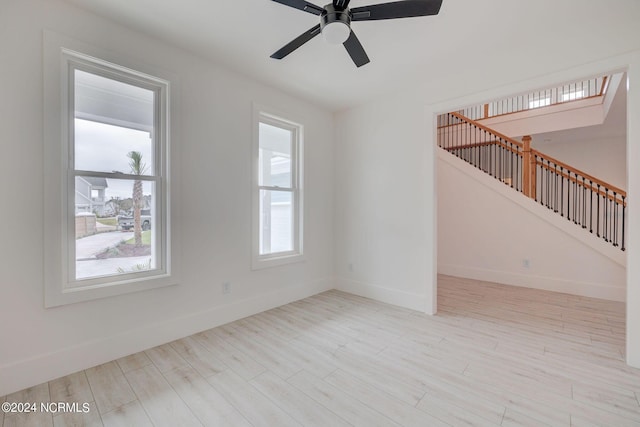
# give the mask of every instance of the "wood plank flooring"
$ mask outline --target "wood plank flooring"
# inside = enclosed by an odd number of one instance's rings
[[[0,414],[0,425],[8,426],[331,426],[640,426],[640,371],[624,364],[625,304],[562,294],[441,276],[438,288],[439,315],[430,316],[337,291],[330,291],[6,396],[0,402],[89,402],[89,413],[27,414]]]

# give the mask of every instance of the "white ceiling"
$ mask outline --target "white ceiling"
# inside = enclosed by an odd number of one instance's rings
[[[414,87],[436,86],[439,80],[447,78],[461,70],[472,68],[477,74],[490,73],[498,67],[535,68],[550,57],[555,58],[550,66],[557,70],[577,59],[589,60],[595,52],[621,53],[635,45],[640,21],[640,0],[444,0],[439,16],[353,23],[352,26],[372,61],[361,68],[356,68],[343,47],[327,44],[318,36],[282,61],[270,59],[270,55],[291,40],[318,23],[318,17],[268,0],[67,0],[72,3],[209,59],[238,72],[333,110],[340,110],[396,91]],[[352,0],[350,6],[354,7],[383,2],[379,0]],[[606,38],[599,31],[606,31]]]

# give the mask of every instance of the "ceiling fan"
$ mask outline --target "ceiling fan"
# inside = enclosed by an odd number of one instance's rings
[[[272,0],[285,5],[316,15],[320,17],[320,23],[296,38],[276,52],[270,56],[275,59],[282,59],[322,32],[324,40],[331,44],[343,44],[356,66],[360,67],[370,62],[370,61],[360,42],[350,27],[351,22],[392,19],[434,15],[438,14],[443,0],[405,0],[353,8],[348,7],[350,0],[335,0],[321,8],[304,0]]]

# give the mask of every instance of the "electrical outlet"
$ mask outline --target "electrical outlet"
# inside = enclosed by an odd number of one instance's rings
[[[230,294],[231,292],[231,282],[223,282],[222,287],[222,293],[225,294]]]
[[[523,259],[522,262],[522,267],[524,268],[528,268],[526,269],[530,268],[530,260],[528,259]]]

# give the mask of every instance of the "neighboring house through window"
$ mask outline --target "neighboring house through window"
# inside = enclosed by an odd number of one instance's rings
[[[76,177],[75,196],[75,213],[93,213],[99,216],[104,216],[110,214],[110,212],[105,210],[105,192],[108,188],[108,184],[106,178]]]

